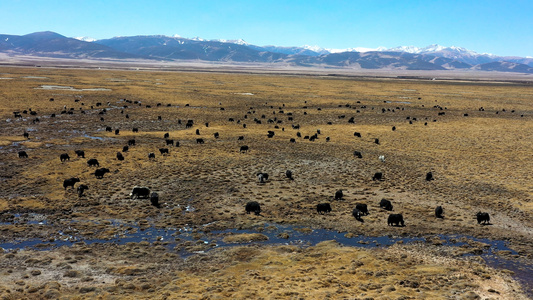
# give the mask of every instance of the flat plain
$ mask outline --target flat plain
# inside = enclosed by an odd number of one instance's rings
[[[99,69],[2,67],[0,73],[0,227],[2,247],[0,293],[4,299],[38,298],[85,299],[422,299],[527,299],[533,289],[527,275],[533,262],[533,173],[533,86],[527,82],[406,79],[209,72],[170,72]],[[312,237],[323,230],[366,246],[365,238],[384,238],[397,240],[391,247],[360,247]],[[159,194],[159,209],[147,199],[132,199],[129,194],[134,186],[144,186]],[[90,188],[80,197],[73,188],[63,186],[64,180],[74,177]],[[495,268],[485,258],[487,254],[526,269]],[[110,171],[98,180],[86,160],[93,158]],[[402,213],[406,226],[387,226],[389,213]],[[366,204],[370,213],[356,221],[351,212],[357,204]],[[245,214],[245,204],[256,200],[261,206],[261,214]],[[480,211],[490,213],[490,225],[478,225],[475,214]],[[318,215],[316,205],[329,202],[333,211]],[[382,198],[393,202],[393,212],[379,208]],[[493,241],[504,241],[506,250],[492,249]],[[442,205],[445,218],[435,218],[434,209]],[[256,178],[258,172],[270,174],[263,184]],[[337,189],[343,191],[343,199],[334,199]],[[125,153],[123,149],[131,139],[136,141]],[[167,145],[164,133],[178,145]],[[384,174],[382,180],[372,180],[376,172]],[[84,150],[85,158],[76,156],[74,150]],[[68,153],[70,160],[59,161],[62,153]],[[431,172],[435,180],[426,181],[426,173]],[[292,238],[302,235],[313,243]],[[19,158],[18,151],[25,151],[28,158]],[[287,169],[293,172],[293,180],[286,177]],[[170,153],[163,155],[158,149],[167,148]],[[125,160],[117,160],[116,153],[121,152]],[[287,242],[272,242],[276,237]]]

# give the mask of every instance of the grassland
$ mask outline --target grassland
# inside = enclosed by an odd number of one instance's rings
[[[375,79],[313,76],[39,68],[0,68],[0,116],[3,121],[0,134],[0,202],[2,239],[6,242],[36,238],[55,240],[65,237],[58,233],[91,239],[108,239],[136,226],[164,228],[192,228],[199,243],[180,245],[190,252],[208,250],[211,231],[239,228],[259,228],[273,224],[291,224],[311,229],[324,228],[355,235],[433,238],[436,234],[456,234],[506,241],[515,252],[515,260],[532,263],[533,134],[533,86],[523,83]],[[525,297],[508,273],[488,268],[479,259],[462,257],[480,245],[457,249],[430,243],[426,245],[396,245],[388,249],[369,250],[345,247],[329,242],[306,248],[291,246],[239,246],[213,250],[184,259],[157,243],[79,245],[44,251],[29,249],[3,253],[2,295],[7,298],[165,298],[211,299],[242,298],[286,299],[367,298],[383,299],[483,297],[510,299]],[[146,186],[160,194],[161,209],[151,206],[149,200],[130,199],[129,192],[134,185]],[[386,226],[388,212],[379,208],[380,199],[391,199],[395,213],[403,213],[406,227]],[[62,188],[63,179],[77,177],[90,188],[81,199],[74,190]],[[97,180],[85,161],[93,157],[112,172]],[[356,222],[351,213],[357,202],[367,204],[371,214]],[[261,216],[244,214],[244,204],[257,200],[262,206]],[[477,211],[490,212],[491,226],[479,226],[474,218]],[[170,155],[159,155],[158,149],[165,146],[164,132],[181,146],[169,147]],[[316,214],[316,204],[329,201],[334,211],[325,215]],[[120,162],[115,156],[130,139],[137,140]],[[270,173],[270,179],[261,185],[254,176],[258,172]],[[445,219],[436,219],[433,212],[437,205],[444,206]],[[22,221],[38,217],[46,221],[45,225]],[[343,189],[344,200],[332,199],[337,189]],[[374,172],[383,172],[384,181],[372,181]],[[71,161],[59,162],[60,153],[69,153]],[[84,149],[86,158],[77,158],[73,150]],[[427,182],[424,175],[431,170],[436,180]],[[17,151],[26,150],[28,159],[18,159]],[[285,178],[285,170],[293,170],[295,180]],[[106,126],[121,130],[119,135],[104,130]],[[321,130],[316,141],[303,139]],[[251,147],[248,153],[239,153],[242,144]],[[185,129],[186,120],[194,120],[194,127]],[[155,152],[156,160],[148,160],[148,152]],[[355,150],[362,152],[362,160],[353,156]],[[14,118],[13,111],[21,112],[23,118]],[[273,138],[266,138],[269,130],[276,132]],[[206,144],[196,144],[196,138],[203,138]]]

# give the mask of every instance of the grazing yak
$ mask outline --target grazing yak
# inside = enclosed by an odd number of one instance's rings
[[[107,168],[100,168],[95,170],[94,174],[97,179],[102,179],[106,173],[108,173],[111,171]]]
[[[203,144],[206,142],[201,138],[197,138],[196,141],[197,144]]]
[[[437,206],[435,209],[435,217],[438,218],[444,218],[443,214],[443,210],[442,206]]]
[[[26,152],[27,151],[19,151],[18,153],[18,157],[21,158],[28,158],[28,156]]]
[[[296,140],[294,138],[290,138],[290,142],[292,143],[296,143]]]
[[[154,192],[153,191],[150,195],[150,199],[151,205],[157,208],[160,208],[159,200],[159,196],[158,193]]]
[[[167,148],[160,148],[159,150],[161,154],[162,155],[169,154],[169,149]]]
[[[362,158],[362,153],[359,151],[354,151],[354,156],[358,158]]]
[[[116,156],[117,160],[122,161],[124,160],[124,157],[121,152],[117,152]]]
[[[75,183],[80,182],[80,179],[78,178],[76,178],[72,177],[74,178],[65,179],[63,183],[63,186],[66,191],[66,188],[70,186],[70,187],[74,188]]]
[[[115,130],[115,135],[119,135],[120,130],[118,129]]]
[[[321,204],[317,204],[316,210],[317,208],[317,213],[321,214],[328,213],[332,211],[330,204],[331,203],[319,203]]]
[[[89,189],[87,185],[83,184],[79,185],[77,189],[78,197],[82,197],[84,192],[84,191]]]
[[[354,136],[357,137],[361,138],[361,133],[357,132],[354,132]]]
[[[372,178],[373,181],[382,181],[383,179],[383,173],[381,172],[376,172]]]
[[[128,140],[128,146],[134,146],[136,143],[135,139],[132,139]]]
[[[164,136],[165,139],[169,138],[169,133],[165,133]]]
[[[151,159],[155,159],[156,158],[155,153],[151,152],[148,154],[148,158]]]
[[[432,172],[428,172],[426,175],[426,181],[429,181],[434,180]]]
[[[75,150],[75,155],[76,153],[77,157],[85,158],[85,154],[83,150]]]
[[[380,202],[380,207],[385,209],[386,210],[391,211],[393,210],[393,206],[391,202],[392,201],[390,201],[386,199],[382,199]]]
[[[245,145],[243,146],[241,146],[240,149],[240,153],[248,152],[249,148],[249,146]]]
[[[254,212],[255,215],[260,215],[261,209],[260,205],[258,202],[254,201],[251,201],[246,204],[245,209],[246,213],[249,214],[252,212]]]
[[[337,200],[342,200],[343,196],[343,191],[339,189],[339,191],[338,189],[335,193],[334,199]]]
[[[380,155],[379,157],[378,155],[378,159],[382,162],[385,162],[385,156],[384,155]]]
[[[268,180],[269,176],[268,173],[262,173],[260,172],[256,174],[257,177],[260,183],[264,183]]]
[[[353,208],[352,214],[356,220],[361,221],[362,221],[361,216],[362,215],[361,211],[356,208],[354,210]]]
[[[389,226],[405,226],[404,224],[403,215],[401,214],[390,214],[388,218],[387,222]]]
[[[360,204],[356,204],[356,209],[360,211],[361,215],[367,215],[369,214],[367,204],[363,204],[359,203]]]
[[[150,195],[150,189],[146,187],[136,186],[135,185],[132,189],[132,190],[130,193],[130,197],[131,199],[144,198],[148,198]]]
[[[70,160],[70,156],[66,153],[64,153],[60,155],[60,160],[61,162],[65,162],[67,160],[71,161]]]
[[[219,133],[217,132],[214,133],[214,138],[217,139],[219,138]]]
[[[172,145],[173,147],[174,143],[174,140],[170,139],[166,139],[166,141],[165,139],[166,145]]]
[[[93,158],[94,159],[89,159],[87,162],[88,166],[95,166],[99,167],[100,166],[98,160]]]
[[[122,150],[122,152],[127,152],[129,150],[129,146],[124,146]]]
[[[291,180],[294,180],[292,171],[291,170],[287,170],[285,173],[286,177]]]
[[[483,225],[491,224],[490,223],[490,217],[489,213],[483,212],[478,212],[476,215],[478,224],[481,224],[483,221]]]

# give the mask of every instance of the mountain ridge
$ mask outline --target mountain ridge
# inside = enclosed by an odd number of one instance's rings
[[[466,69],[486,71],[533,73],[533,58],[513,57],[502,57],[490,54],[480,54],[464,48],[455,46],[447,47],[436,44],[420,48],[412,46],[389,48],[372,48],[327,49],[316,46],[290,47],[252,45],[243,40],[206,40],[199,38],[188,39],[179,36],[151,35],[126,36],[97,40],[86,37],[71,38],[49,31],[43,31],[20,36],[14,35],[0,34],[0,51],[9,55],[30,55],[38,57],[69,58],[112,59],[116,60],[141,59],[171,61],[191,60],[213,62],[238,63],[261,63],[291,65],[303,67],[327,67],[355,69],[442,70]]]

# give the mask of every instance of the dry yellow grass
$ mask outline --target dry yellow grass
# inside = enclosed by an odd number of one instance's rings
[[[22,251],[9,255],[10,263],[4,264],[0,285],[0,293],[5,299],[32,298],[92,299],[149,299],[158,298],[179,299],[299,299],[396,299],[400,298],[419,299],[472,299],[476,298],[515,299],[527,299],[517,292],[520,288],[503,272],[497,273],[475,260],[464,260],[435,256],[430,249],[413,246],[394,246],[389,249],[368,250],[341,246],[333,241],[325,241],[312,247],[284,246],[267,247],[237,246],[222,250],[213,250],[209,255],[201,254],[183,260],[168,252],[160,245],[151,245],[145,242],[105,248],[101,246],[91,247],[77,245],[71,248],[65,247],[48,252],[38,251]],[[117,260],[120,256],[127,260]]]
[[[28,235],[22,233],[27,226],[3,227],[4,240],[45,236],[57,237],[57,230],[68,228],[91,238],[105,238],[121,231],[110,220],[140,225],[178,228],[186,226],[209,229],[248,228],[262,222],[291,224],[339,230],[351,234],[417,236],[439,234],[462,234],[508,240],[526,259],[532,248],[533,179],[532,174],[533,125],[532,86],[527,84],[484,82],[451,82],[306,76],[285,76],[212,73],[28,68],[1,68],[0,72],[13,79],[0,81],[0,116],[3,121],[0,143],[1,148],[0,209],[5,215],[36,211],[58,227],[40,228]],[[233,297],[311,298],[305,291],[323,278],[292,284],[301,288],[301,294],[283,294],[292,290],[280,287],[270,294],[260,288],[252,295],[243,290],[234,290]],[[161,195],[162,209],[155,209],[145,200],[131,200],[128,194],[134,185],[147,186]],[[396,212],[403,213],[407,226],[399,228],[386,226],[387,212],[377,206],[382,198],[392,199]],[[285,276],[279,268],[272,280],[280,280],[309,264],[305,255],[299,252],[281,255],[279,263],[285,267],[288,259],[295,261]],[[188,282],[181,272],[170,286],[188,285],[191,298],[201,295],[210,284],[199,284],[202,274]],[[252,267],[263,273],[271,269],[267,263],[279,249],[258,249]],[[443,266],[423,263],[409,271],[426,276],[443,276],[450,271]],[[63,189],[63,180],[75,176],[90,187],[85,196],[79,199],[72,189]],[[341,263],[348,263],[342,254],[372,256],[368,251],[332,247],[332,256],[341,262],[332,267],[339,273]],[[111,170],[103,179],[96,179],[85,161],[97,157],[101,166]],[[355,221],[350,213],[357,203],[366,203],[371,211],[363,223]],[[244,205],[253,199],[262,205],[262,216],[244,214]],[[492,226],[479,226],[473,217],[478,210],[490,212]],[[233,278],[237,268],[251,267],[236,261],[235,269],[225,267],[217,276]],[[382,294],[400,297],[403,289],[383,291],[398,278],[389,275],[390,282],[380,287]],[[317,215],[315,206],[330,201],[334,210],[328,215]],[[115,158],[131,138],[136,140],[121,162]],[[318,298],[335,297],[333,286],[317,290]],[[444,206],[446,219],[436,221],[433,212],[436,205]],[[271,178],[266,184],[258,184],[256,172],[268,172]],[[181,147],[166,146],[162,135],[167,132]],[[370,180],[375,172],[383,172],[385,180],[377,183]],[[312,136],[319,129],[321,133],[314,143],[295,135]],[[344,201],[333,201],[336,189],[344,189]],[[72,87],[76,90],[39,88],[43,85]],[[436,181],[425,182],[425,173],[433,171]],[[284,178],[287,169],[293,170],[295,181]],[[423,294],[434,298],[439,290],[431,288]],[[71,161],[59,162],[60,153],[68,153]],[[13,118],[13,112],[27,110],[22,119]],[[78,158],[73,152],[79,149],[85,150],[86,158]],[[28,152],[28,159],[19,159],[16,153],[21,150]],[[158,148],[169,147],[170,155],[160,155]],[[106,126],[121,130],[119,135],[104,130]],[[363,152],[363,159],[353,158],[354,150]],[[247,153],[238,152],[242,144],[251,147]],[[194,119],[194,126],[187,130],[184,123]],[[148,160],[148,152],[156,153],[156,160]],[[267,130],[275,131],[275,137],[267,138]],[[367,288],[360,293],[377,296]],[[22,137],[24,130],[30,134],[29,141]],[[196,144],[196,138],[203,138],[206,144]],[[121,100],[141,101],[142,106]],[[316,271],[323,277],[328,268]],[[385,155],[385,163],[378,160],[378,155]],[[362,138],[354,137],[354,132],[361,132]],[[127,269],[115,270],[122,276]],[[30,108],[38,114],[30,115]]]

